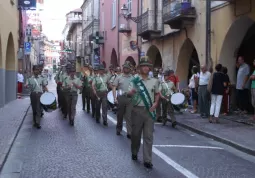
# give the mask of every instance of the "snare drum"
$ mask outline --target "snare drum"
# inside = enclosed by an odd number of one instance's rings
[[[179,109],[183,108],[183,105],[185,100],[185,96],[181,93],[174,93],[173,95],[172,93],[171,100],[172,105],[178,107]]]
[[[42,94],[40,98],[40,102],[46,112],[49,112],[57,109],[56,98],[54,94],[50,92],[46,92]]]

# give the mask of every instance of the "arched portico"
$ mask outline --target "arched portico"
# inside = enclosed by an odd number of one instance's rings
[[[252,31],[251,30],[249,34],[248,32],[250,28],[251,29],[254,23],[254,21],[248,17],[247,16],[243,16],[234,21],[230,27],[224,39],[219,58],[219,63],[220,63],[228,68],[228,72],[231,82],[235,83],[236,79],[236,62],[238,55],[243,55],[249,58],[250,54],[246,54],[254,51],[254,49],[249,48],[249,50],[245,49],[250,45],[244,45],[245,43],[247,44],[251,44],[251,40],[248,40],[253,38],[254,41],[254,32]],[[243,47],[246,46],[245,48]]]
[[[3,69],[3,65],[2,54],[2,47],[1,38],[1,34],[0,36],[0,70]]]
[[[118,61],[117,54],[115,49],[112,49],[111,58],[111,65],[112,63],[113,67],[117,67],[118,65]]]
[[[132,56],[128,56],[126,60],[127,61],[128,61],[134,66],[136,66],[136,63],[133,57]]]
[[[5,70],[5,103],[7,103],[15,99],[16,99],[16,75],[15,58],[15,50],[13,36],[11,32],[8,37],[6,53]]]
[[[186,88],[188,84],[189,80],[192,75],[192,71],[191,70],[193,66],[200,66],[200,64],[197,52],[195,47],[193,43],[190,39],[186,39],[180,49],[177,63],[176,74],[179,78],[180,82],[180,88]]]
[[[152,59],[153,67],[156,68],[162,68],[162,59],[159,49],[154,45],[152,45],[148,50],[146,55],[148,56],[151,61]]]

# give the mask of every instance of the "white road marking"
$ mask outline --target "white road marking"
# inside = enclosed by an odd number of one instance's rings
[[[195,148],[210,149],[216,149],[223,150],[223,148],[219,147],[204,146],[199,146],[185,145],[152,145],[155,147],[170,147],[185,148]]]
[[[169,165],[171,166],[182,174],[188,178],[200,178],[194,174],[180,165],[163,153],[153,146],[152,150],[154,154],[161,158],[164,161]],[[112,117],[108,115],[108,119],[113,123],[116,125],[117,123],[117,121]],[[124,127],[123,126],[123,131],[127,132],[126,128]],[[143,139],[141,139],[141,143],[143,144]]]

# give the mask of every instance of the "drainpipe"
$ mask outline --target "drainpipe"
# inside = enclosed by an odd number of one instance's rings
[[[212,66],[208,66],[211,65],[211,38],[211,0],[206,0],[206,63],[207,67],[211,67]]]
[[[118,45],[117,47],[118,51],[117,49],[118,53],[117,51],[118,55],[118,64],[120,67],[120,46],[119,48],[120,44],[120,40],[119,29],[119,25],[120,21],[119,14],[120,4],[120,0],[118,0],[117,11],[117,15],[118,19],[117,23],[118,21],[117,26],[117,43]]]
[[[137,60],[138,64],[137,65],[139,64],[141,51],[141,46],[138,45],[141,44],[141,45],[143,44],[138,42],[139,39],[138,34],[137,35],[137,41],[136,39],[137,43],[137,48],[138,56]],[[140,15],[139,11],[140,13],[140,3],[138,2],[141,2],[141,8],[142,6],[142,2],[143,0],[139,1],[137,1],[137,12],[136,16],[139,17],[139,13]],[[136,26],[137,28],[136,32],[137,34],[138,32],[138,26],[136,22]],[[138,23],[140,23],[139,21]]]

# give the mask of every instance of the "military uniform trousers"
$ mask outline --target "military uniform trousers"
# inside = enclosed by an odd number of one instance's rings
[[[31,92],[30,97],[31,104],[32,106],[33,116],[33,120],[34,124],[39,124],[40,126],[41,114],[41,107],[40,98],[42,94],[41,92]]]
[[[121,132],[123,127],[123,119],[124,117],[126,121],[127,133],[129,135],[131,135],[132,128],[131,127],[131,113],[133,106],[131,102],[131,99],[124,95],[120,96],[118,96],[118,104],[117,117],[117,121],[116,130],[119,132]]]
[[[90,92],[91,92],[90,88],[86,87],[83,87],[82,92],[82,105],[84,110],[85,108],[85,104],[87,108],[87,112],[91,111],[90,110],[91,99]]]
[[[131,151],[133,155],[137,155],[139,151],[141,142],[142,131],[143,133],[143,158],[144,162],[152,162],[152,152],[153,138],[154,122],[149,114],[149,113],[144,106],[134,106],[132,110],[131,119],[132,126],[131,141]]]
[[[157,109],[156,107],[156,112],[157,120],[160,121],[159,119],[162,117],[162,99],[159,99]]]
[[[67,113],[70,121],[73,121],[75,117],[76,113],[76,108],[78,97],[78,96],[77,92],[68,92],[67,97],[68,98],[67,105]]]
[[[97,97],[96,101],[96,110],[95,117],[96,115],[96,120],[100,120],[101,116],[100,111],[102,105],[102,117],[104,122],[107,122],[107,110],[108,112],[107,103],[107,91],[104,92],[97,92],[97,96],[100,98],[98,99]]]
[[[97,99],[93,91],[93,89],[90,89],[91,104],[92,110],[92,117],[95,117],[96,109],[96,101]]]
[[[69,95],[69,91],[65,89],[62,90],[63,97],[62,108],[62,112],[65,117],[67,117],[68,111],[67,104],[68,106]]]
[[[172,122],[175,122],[176,120],[174,113],[174,109],[172,103],[169,101],[162,99],[162,108],[163,112],[162,116],[163,118],[163,122],[167,122],[167,115],[169,115],[171,119]]]
[[[62,102],[61,104],[62,101],[60,101],[64,99],[60,97],[62,97],[61,94],[62,94],[61,91],[62,93],[61,89],[61,85],[58,84],[57,87],[57,91],[58,101],[58,105],[60,109],[61,107]]]

